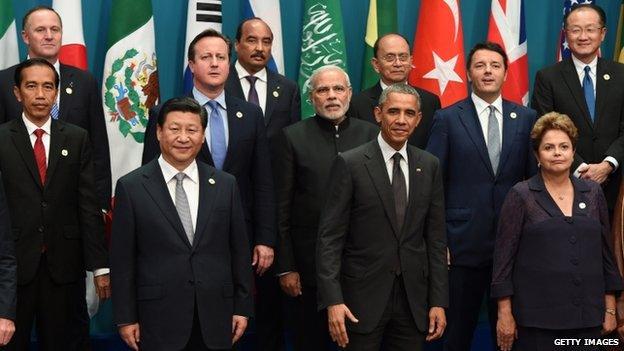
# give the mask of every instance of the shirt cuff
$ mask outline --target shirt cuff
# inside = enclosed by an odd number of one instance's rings
[[[618,169],[619,165],[619,164],[615,158],[611,156],[606,156],[603,161],[606,161],[610,163],[615,167],[612,171],[613,172]]]
[[[582,163],[578,168],[574,171],[573,176],[576,178],[580,178],[581,175],[579,169],[587,165],[586,163]]]
[[[293,271],[288,271],[284,272],[276,274],[277,277],[279,277],[283,276],[292,272]]]
[[[110,273],[110,269],[108,268],[101,268],[99,269],[95,269],[93,272],[94,277],[95,277],[108,274]]]

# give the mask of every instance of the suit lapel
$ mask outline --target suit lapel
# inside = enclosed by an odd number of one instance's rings
[[[580,81],[577,72],[571,59],[567,59],[562,66],[561,72],[564,80],[570,92],[570,94],[573,98],[582,114],[587,126],[593,129],[593,125],[589,113]]]
[[[160,209],[165,218],[166,218],[175,230],[187,247],[191,248],[191,247],[176,209],[166,184],[160,168],[157,159],[153,159],[146,168],[143,175],[145,179],[143,183],[146,190]]]
[[[244,95],[241,84],[240,83],[240,78],[234,64],[230,64],[230,68],[228,80],[230,88],[230,93],[237,97],[241,99],[246,100],[246,98]]]
[[[46,185],[50,183],[58,164],[58,159],[61,155],[61,149],[65,142],[66,136],[64,132],[64,127],[59,125],[57,121],[52,120],[51,122],[50,145],[50,149],[48,153],[48,165],[46,175]]]
[[[515,111],[515,106],[503,100],[503,110],[502,112],[503,124],[502,147],[498,169],[500,171],[503,167],[510,154],[520,121],[521,116],[518,115]],[[511,117],[512,112],[515,117]]]
[[[470,99],[466,99],[458,105],[461,111],[458,114],[459,119],[476,148],[481,159],[493,178],[495,177],[491,163],[480,122],[479,122],[476,110]]]
[[[226,97],[228,128],[229,129],[228,133],[229,137],[226,156],[225,161],[224,159],[223,170],[228,169],[229,163],[231,163],[234,156],[232,155],[234,152],[237,144],[238,144],[241,137],[240,134],[243,129],[241,124],[244,123],[244,119],[249,117],[244,114],[240,109],[240,105],[231,99],[229,99],[226,93]]]
[[[72,104],[72,100],[73,94],[68,94],[67,91],[72,91],[77,88],[75,86],[73,73],[69,70],[68,70],[66,66],[61,64],[60,68],[61,86],[59,92],[58,92],[60,96],[59,101],[60,106],[58,119],[65,120]]]
[[[399,239],[400,235],[396,218],[396,212],[394,204],[393,193],[392,189],[379,144],[375,139],[374,141],[370,142],[365,153],[366,160],[365,165],[368,171],[372,181],[380,198],[385,211],[396,237]]]
[[[382,90],[379,80],[374,86],[369,89],[365,91],[365,94],[375,103],[372,105],[376,106],[378,104],[379,98],[382,92]]]
[[[411,215],[414,211],[417,201],[423,198],[422,194],[423,188],[422,179],[421,175],[423,167],[420,158],[414,150],[408,145],[407,149],[408,153],[409,184],[409,191],[408,206],[406,210],[405,220],[402,229],[400,238],[405,237],[405,233],[409,233],[413,221],[414,221],[417,216]]]
[[[214,168],[208,167],[198,162],[199,186],[199,201],[196,226],[193,245],[193,249],[199,246],[199,243],[203,236],[208,221],[212,215],[212,210],[214,206],[214,199],[217,198],[216,194],[218,185],[210,184],[209,180],[214,176],[215,170]]]
[[[34,155],[34,151],[29,138],[28,132],[20,115],[20,117],[11,121],[12,124],[11,129],[13,142],[35,182],[41,188],[43,188]]]
[[[270,118],[275,108],[279,101],[281,90],[281,88],[277,81],[278,79],[277,75],[267,68],[267,80],[266,103],[264,117],[265,126],[268,126],[271,122]]]
[[[609,97],[611,82],[610,78],[605,80],[605,77],[611,77],[612,73],[608,67],[608,63],[601,59],[598,59],[597,65],[596,84],[596,95],[595,118],[594,124],[598,127],[598,124],[601,123],[603,114],[606,107],[606,102],[609,101]]]

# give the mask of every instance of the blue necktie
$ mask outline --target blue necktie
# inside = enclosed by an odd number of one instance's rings
[[[224,126],[222,117],[216,101],[211,100],[206,103],[211,107],[210,118],[210,149],[213,161],[216,168],[221,170],[226,156],[227,149]]]
[[[594,122],[595,108],[595,96],[594,92],[593,83],[590,74],[591,69],[589,65],[584,67],[585,75],[582,84],[586,102],[590,115],[592,122]]]
[[[51,117],[54,119],[58,119],[59,112],[59,108],[57,103],[55,101],[54,103],[51,110]]]

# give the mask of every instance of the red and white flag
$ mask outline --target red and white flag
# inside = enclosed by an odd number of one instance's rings
[[[488,40],[500,44],[505,50],[507,54],[509,63],[507,73],[507,77],[502,89],[503,98],[525,106],[528,106],[529,98],[528,61],[527,48],[527,42],[524,15],[524,0],[492,0],[489,24]]]
[[[463,32],[459,4],[459,0],[422,0],[414,42],[413,55],[413,68],[409,76],[409,83],[413,85],[435,93],[440,97],[442,107],[448,106],[467,97],[467,89],[463,42]]]
[[[59,59],[61,63],[87,70],[88,65],[87,60],[87,54],[83,32],[82,19],[81,0],[53,0],[53,9],[60,15],[63,25],[63,40],[59,55]]]

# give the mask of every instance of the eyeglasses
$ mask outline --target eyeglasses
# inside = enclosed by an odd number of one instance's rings
[[[342,94],[346,92],[348,88],[342,85],[335,85],[330,87],[328,86],[323,86],[315,88],[314,91],[317,94],[321,96],[325,96],[329,94],[330,90],[332,90],[337,94]]]
[[[576,26],[565,30],[570,35],[575,37],[580,36],[583,32],[587,34],[588,35],[594,35],[600,32],[604,27],[592,26],[584,28],[584,29],[580,27]]]
[[[410,55],[408,54],[398,54],[400,55],[392,54],[388,54],[381,57],[381,59],[387,63],[394,63],[397,59],[402,63],[406,63],[410,60]]]

